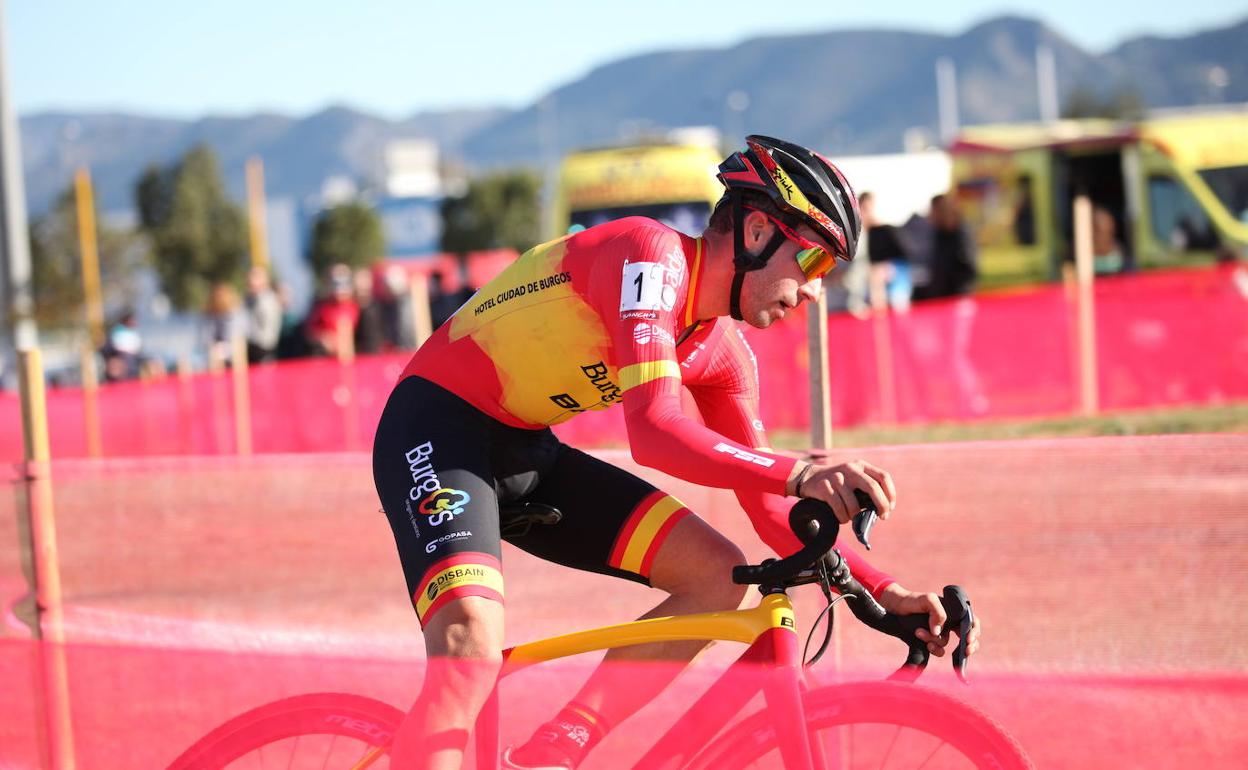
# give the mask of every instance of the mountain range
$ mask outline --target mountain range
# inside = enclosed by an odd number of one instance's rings
[[[771,133],[835,154],[901,151],[905,132],[918,128],[933,138],[939,133],[935,62],[947,57],[956,67],[959,117],[963,125],[1039,118],[1035,51],[1040,44],[1053,50],[1061,102],[1076,88],[1106,94],[1126,89],[1136,92],[1148,108],[1248,101],[1248,20],[1182,37],[1136,37],[1100,54],[1086,52],[1049,25],[1034,19],[1009,16],[986,21],[955,36],[904,30],[864,29],[754,38],[729,47],[657,52],[620,59],[603,65],[521,109],[485,108],[419,113],[395,122],[344,106],[333,106],[303,118],[269,114],[178,120],[126,114],[50,112],[21,116],[20,126],[28,209],[33,217],[47,210],[70,184],[76,167],[90,167],[101,209],[108,213],[131,209],[133,183],[149,163],[170,163],[197,142],[205,142],[216,150],[232,193],[242,200],[244,161],[253,154],[264,158],[268,196],[304,199],[317,193],[326,177],[337,174],[365,180],[376,178],[385,140],[420,136],[439,142],[444,155],[475,170],[540,163],[574,148],[608,143],[680,126],[713,125],[733,138],[748,133]]]

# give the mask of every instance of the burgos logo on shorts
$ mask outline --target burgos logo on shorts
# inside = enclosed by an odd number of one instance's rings
[[[409,499],[414,502],[419,501],[419,511],[428,517],[430,526],[436,526],[462,513],[471,498],[466,492],[443,487],[433,468],[431,460],[433,449],[431,442],[426,442],[408,451],[405,456],[410,468],[413,485],[409,491]]]
[[[428,517],[431,526],[437,526],[452,519],[463,512],[465,507],[471,499],[467,492],[446,488],[441,488],[422,501],[419,506],[419,511]]]

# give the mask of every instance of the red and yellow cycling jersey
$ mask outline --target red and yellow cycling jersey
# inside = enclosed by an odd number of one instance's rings
[[[703,255],[702,242],[648,219],[634,217],[609,223],[532,248],[477,293],[414,356],[404,373],[434,381],[505,424],[534,430],[562,422],[586,410],[607,408],[624,401],[631,446],[638,461],[701,484],[782,493],[794,459],[757,451],[756,446],[709,430],[681,412],[679,386],[697,387],[711,370],[737,372],[753,365],[731,321],[700,322],[693,316]],[[729,365],[716,367],[715,360],[727,357]]]
[[[631,451],[638,462],[695,483],[734,490],[763,540],[780,553],[792,553],[800,546],[788,527],[785,484],[797,460],[769,452],[758,410],[758,379],[755,359],[736,323],[727,317],[699,320],[694,313],[704,261],[703,243],[647,218],[634,217],[611,222],[532,248],[475,295],[416,352],[401,376],[418,376],[436,383],[504,424],[536,430],[571,419],[581,412],[624,404]],[[879,592],[892,579],[846,553],[856,573],[871,590]],[[699,409],[701,422],[682,411],[680,387],[689,389]]]

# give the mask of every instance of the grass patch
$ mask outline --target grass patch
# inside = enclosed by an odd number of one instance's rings
[[[1020,420],[988,420],[915,425],[861,426],[833,429],[833,445],[843,447],[966,441],[1085,436],[1176,434],[1185,433],[1248,433],[1248,402],[1227,405],[1169,408],[1108,413],[1092,417],[1074,416]],[[769,433],[774,447],[800,450],[809,446],[809,434],[796,431],[774,431]]]

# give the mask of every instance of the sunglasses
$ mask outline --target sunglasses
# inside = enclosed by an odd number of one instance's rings
[[[825,247],[799,234],[794,230],[765,212],[746,205],[745,208],[762,214],[776,226],[787,239],[798,245],[799,251],[795,254],[795,258],[807,280],[812,280],[823,277],[835,267],[836,259]]]

